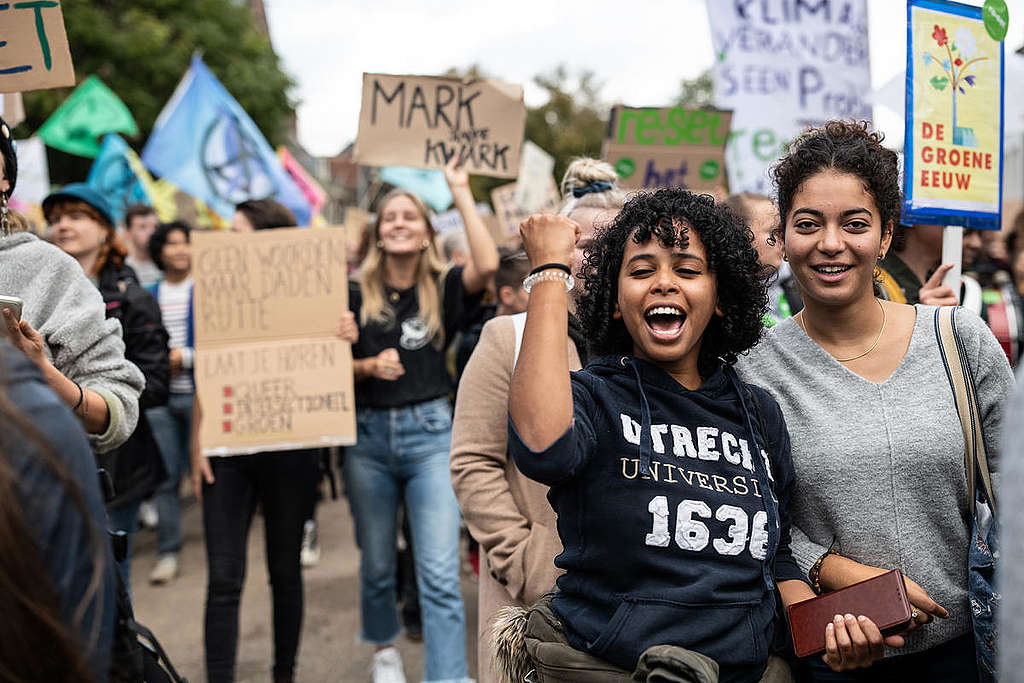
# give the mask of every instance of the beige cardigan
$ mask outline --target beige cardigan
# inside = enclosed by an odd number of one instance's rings
[[[502,316],[487,322],[461,379],[455,408],[450,465],[453,485],[467,526],[482,548],[479,590],[478,645],[478,682],[485,683],[498,680],[492,664],[490,628],[493,615],[503,605],[529,606],[554,587],[555,580],[561,572],[553,564],[553,558],[562,551],[555,525],[555,515],[546,498],[547,487],[523,476],[507,456],[507,419],[509,385],[513,369],[516,341],[512,316]],[[580,361],[574,344],[567,338],[570,369],[580,369]]]

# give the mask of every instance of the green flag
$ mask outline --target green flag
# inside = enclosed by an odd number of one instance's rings
[[[127,106],[96,76],[89,76],[46,121],[37,133],[47,145],[71,154],[93,158],[99,154],[102,135],[112,132],[121,132],[131,136],[138,135],[138,128]]]

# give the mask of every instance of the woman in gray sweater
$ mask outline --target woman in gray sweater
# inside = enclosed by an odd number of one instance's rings
[[[967,577],[970,518],[964,464],[964,439],[933,326],[934,307],[878,301],[873,291],[875,266],[888,250],[901,205],[897,154],[881,147],[881,135],[867,131],[867,125],[833,121],[800,137],[774,170],[785,254],[802,289],[805,309],[773,328],[738,367],[744,380],[765,387],[780,402],[789,428],[797,482],[792,501],[793,529],[792,552],[799,565],[821,592],[836,590],[897,567],[904,573],[915,619],[899,647],[875,648],[859,663],[871,669],[836,674],[843,663],[828,655],[807,661],[812,680],[887,680],[974,681],[977,677]],[[956,317],[978,393],[989,464],[997,463],[1003,407],[1014,382],[1006,358],[992,334],[978,317],[962,309]],[[836,621],[833,636],[842,643],[850,616]]]
[[[125,349],[118,320],[106,318],[106,307],[98,291],[73,258],[28,232],[12,233],[6,201],[14,189],[17,173],[17,159],[9,127],[0,118],[0,295],[16,297],[24,301],[20,320],[8,306],[0,310],[0,334],[32,360],[42,373],[48,385],[75,414],[83,425],[95,452],[106,453],[123,444],[135,430],[138,417],[138,398],[144,386],[144,375],[123,356]]]

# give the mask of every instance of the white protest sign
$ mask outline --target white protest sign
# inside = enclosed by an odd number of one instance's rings
[[[44,198],[49,195],[51,191],[47,158],[45,146],[41,138],[35,136],[27,139],[16,141],[18,159],[17,196],[19,200],[30,204],[41,205]]]
[[[461,213],[458,209],[453,209],[434,215],[431,219],[431,223],[436,233],[440,236],[453,232],[464,231],[465,225]],[[481,202],[476,204],[476,209],[481,216],[490,216],[492,212],[489,205]]]
[[[830,119],[871,120],[867,15],[866,0],[840,0],[812,2],[785,0],[762,0],[758,2],[724,2],[708,0],[707,5],[715,54],[713,85],[716,106],[733,111],[730,140],[726,153],[730,191],[768,192],[770,185],[766,170],[783,154],[784,146],[809,126],[819,125]]]
[[[548,199],[551,182],[555,164],[555,159],[540,147],[527,139],[523,144],[521,152],[519,174],[516,182],[514,198],[517,205],[527,212],[531,213],[543,206]]]

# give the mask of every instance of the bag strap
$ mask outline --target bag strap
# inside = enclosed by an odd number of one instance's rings
[[[971,513],[975,515],[977,480],[979,476],[982,490],[994,514],[997,509],[986,456],[976,390],[961,339],[956,327],[955,316],[960,307],[938,307],[935,312],[935,329],[942,353],[943,363],[953,392],[954,402],[960,419],[965,441],[965,468]]]

